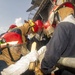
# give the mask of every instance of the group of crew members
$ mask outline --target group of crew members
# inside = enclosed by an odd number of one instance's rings
[[[48,21],[44,22],[42,20],[38,20],[34,21],[32,20],[25,21],[25,23],[23,25],[18,27],[18,26],[14,24],[9,27],[8,31],[0,35],[0,73],[1,73],[0,75],[48,75],[52,74],[52,73],[56,68],[56,67],[60,68],[54,73],[57,75],[66,75],[66,72],[69,75],[75,75],[69,71],[64,67],[57,66],[58,62],[58,60],[62,57],[75,57],[75,26],[74,9],[74,5],[70,2],[66,2],[60,5],[55,5],[49,13]],[[29,71],[29,67],[31,62],[35,63],[36,62],[38,63],[35,66],[35,67],[34,71]],[[34,46],[32,51],[32,45]]]

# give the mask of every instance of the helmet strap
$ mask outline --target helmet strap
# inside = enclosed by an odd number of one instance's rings
[[[10,58],[11,56],[11,61],[16,62],[18,60],[14,60],[14,59],[10,51],[9,44],[7,44],[7,47]],[[18,61],[20,59],[19,57]]]
[[[10,51],[9,44],[7,44],[7,47],[10,58],[11,56],[11,61],[15,61],[14,62],[16,61],[14,60]]]
[[[4,46],[4,48],[0,48],[0,54],[2,54],[2,50],[4,50],[6,48],[8,49],[8,52],[11,58],[11,61],[15,61],[12,56],[10,51],[9,44],[7,44],[5,48]]]
[[[58,12],[55,12],[54,16],[54,20],[56,21],[60,21],[59,22],[61,21],[60,18],[60,17]]]
[[[26,34],[30,31],[29,30],[34,26],[30,26],[27,31]]]

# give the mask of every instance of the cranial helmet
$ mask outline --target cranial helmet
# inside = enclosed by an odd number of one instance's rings
[[[13,24],[11,25],[10,25],[9,29],[11,29],[17,27],[17,25]]]
[[[42,29],[43,25],[42,21],[40,20],[36,20],[35,22],[31,20],[28,21],[30,27],[27,32],[28,32],[30,28],[31,28],[33,32],[37,33],[39,30],[40,29]]]
[[[59,22],[61,21],[66,17],[71,14],[75,15],[74,14],[74,5],[70,2],[66,2],[60,5],[54,6],[52,10],[50,11],[48,20],[51,25],[52,25],[54,24],[52,23],[57,24],[56,21],[60,21]]]
[[[1,38],[3,38],[4,39],[6,43],[11,42],[17,42],[17,44],[22,44],[23,42],[22,43],[22,39],[21,35],[15,32],[7,32],[9,33],[5,33]]]
[[[45,35],[47,35],[47,37],[52,37],[53,31],[54,33],[54,28],[53,28],[51,24],[50,26],[50,23],[48,21],[44,23],[43,30]]]
[[[35,24],[33,28],[33,31],[36,32],[38,32],[39,29],[42,29],[43,25],[42,21],[41,20],[37,20],[36,19]]]
[[[43,29],[47,29],[50,25],[48,20],[47,22],[45,22],[43,27],[45,28]]]

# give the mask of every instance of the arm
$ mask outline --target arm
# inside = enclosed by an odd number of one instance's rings
[[[36,60],[37,60],[38,54],[35,50],[31,52],[25,56],[24,56],[18,61],[14,64],[10,65],[9,67],[4,69],[1,73],[3,75],[19,75],[26,71],[28,69],[30,62],[32,62]]]
[[[68,35],[69,34],[68,29],[66,33],[66,27],[63,25],[58,25],[58,27],[56,28],[54,33],[53,36],[49,42],[46,47],[47,47],[47,49],[45,53],[45,55],[42,61],[41,65],[41,69],[45,74],[49,74],[53,69],[53,68],[56,64],[60,58],[62,54],[63,54],[67,47],[68,43],[68,38],[69,40]]]
[[[38,50],[38,54],[37,51],[34,50],[25,56],[24,56],[18,61],[14,64],[10,65],[9,67],[4,69],[1,73],[3,75],[19,75],[26,71],[28,69],[30,62],[33,62],[37,60],[38,56],[39,54],[39,56],[43,54],[43,52],[44,54],[46,50],[46,46],[44,46]]]

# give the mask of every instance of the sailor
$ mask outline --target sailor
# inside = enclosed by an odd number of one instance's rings
[[[15,63],[16,61],[20,59],[21,55],[21,52],[23,44],[22,38],[20,34],[13,32],[7,32],[9,33],[5,33],[2,37],[1,35],[0,41],[1,39],[0,44],[1,42],[0,47],[1,47],[0,50],[1,54],[0,55],[0,72],[5,68],[10,65]]]
[[[73,4],[69,2],[66,2],[58,6],[56,6],[51,10],[53,11],[50,11],[49,19],[48,20],[51,26],[54,27],[55,24],[56,26],[54,30],[53,34],[50,40],[47,44],[45,48],[46,50],[45,54],[41,63],[41,68],[42,72],[46,75],[49,74],[54,70],[55,66],[60,58],[61,57],[75,57],[75,33],[74,35],[75,31],[75,25],[74,10],[74,6]],[[67,74],[71,74],[70,72]],[[61,75],[60,73],[59,75]],[[64,73],[63,75],[65,75]]]

